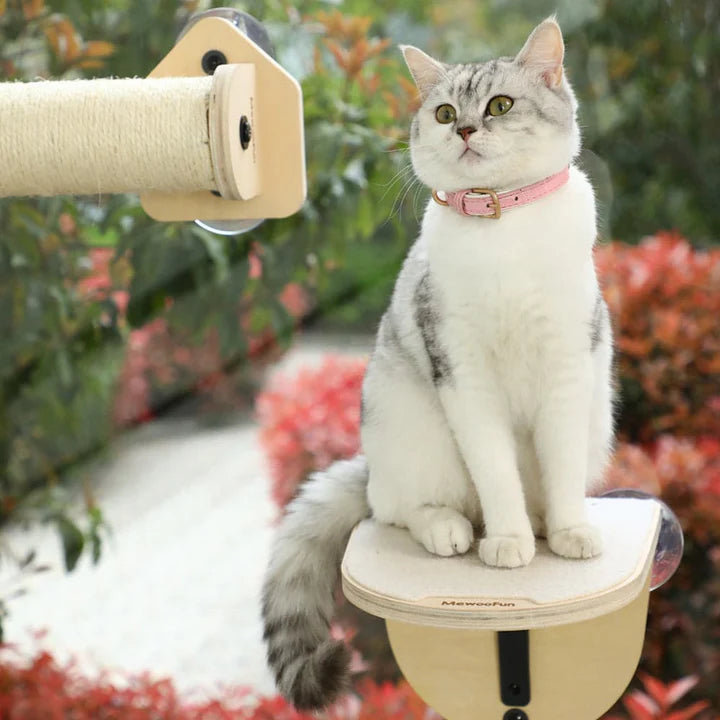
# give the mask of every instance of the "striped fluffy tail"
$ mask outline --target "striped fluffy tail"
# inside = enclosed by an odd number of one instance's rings
[[[346,686],[349,678],[349,652],[344,643],[331,640],[328,627],[334,611],[334,591],[338,580],[340,565],[349,536],[354,526],[369,514],[366,492],[368,473],[365,457],[359,455],[350,460],[337,462],[325,471],[313,474],[303,485],[298,496],[289,506],[273,545],[269,567],[264,582],[262,611],[269,664],[274,673],[278,687],[285,697],[301,710],[321,709],[332,703]]]

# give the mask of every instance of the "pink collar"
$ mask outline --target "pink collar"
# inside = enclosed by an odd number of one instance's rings
[[[439,204],[451,207],[462,215],[497,219],[501,218],[501,211],[533,202],[553,192],[563,186],[569,180],[569,166],[559,172],[536,183],[517,189],[498,194],[493,190],[485,188],[475,188],[454,192],[444,193],[445,199],[440,198],[436,190],[432,190],[432,197]]]

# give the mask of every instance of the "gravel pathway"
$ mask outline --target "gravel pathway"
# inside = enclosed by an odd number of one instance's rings
[[[47,528],[8,531],[4,538],[17,551],[34,546],[40,559],[54,568],[23,583],[29,592],[9,603],[10,616],[5,625],[7,639],[29,654],[40,645],[62,659],[73,657],[86,672],[109,671],[111,676],[150,671],[154,677],[171,676],[180,690],[211,694],[221,685],[247,685],[265,693],[273,692],[273,682],[265,664],[259,616],[260,583],[267,560],[275,510],[268,497],[268,481],[255,425],[248,423],[217,429],[199,429],[193,424],[175,421],[158,421],[127,434],[113,446],[108,459],[95,464],[93,472],[97,498],[114,533],[95,568],[85,558],[71,575],[63,573],[58,536]],[[368,338],[317,338],[307,337],[279,364],[284,369],[317,361],[326,351],[362,355],[370,348]],[[0,589],[7,588],[8,575],[0,571]],[[38,629],[47,632],[39,642],[33,635]]]

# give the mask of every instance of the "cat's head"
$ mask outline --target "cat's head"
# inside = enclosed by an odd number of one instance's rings
[[[420,93],[422,104],[412,123],[410,144],[413,165],[418,178],[431,188],[447,191],[476,187],[507,189],[534,182],[561,170],[579,151],[580,135],[576,120],[577,102],[563,71],[564,46],[561,31],[554,18],[548,18],[536,27],[517,56],[501,58],[483,63],[451,65],[437,61],[415,47],[400,46]]]

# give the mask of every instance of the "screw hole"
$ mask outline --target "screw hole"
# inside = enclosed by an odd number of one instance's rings
[[[243,150],[247,149],[250,143],[252,136],[252,129],[249,121],[247,117],[243,115],[240,120],[239,132],[240,138],[241,146]]]
[[[203,55],[201,62],[203,71],[209,75],[213,75],[219,65],[227,64],[227,58],[220,50],[210,50]]]

